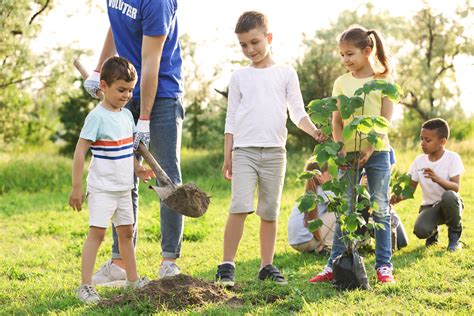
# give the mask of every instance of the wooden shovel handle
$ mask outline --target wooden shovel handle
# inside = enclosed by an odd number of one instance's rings
[[[172,188],[176,188],[176,187],[164,170],[161,167],[149,151],[144,144],[140,142],[138,148],[137,152],[140,154],[149,165],[155,174],[161,185],[162,186],[171,186]]]
[[[73,62],[73,64],[75,67],[79,72],[84,80],[86,80],[87,79],[89,75],[88,72],[82,64],[79,59],[75,59]],[[103,101],[104,97],[103,92],[100,90],[98,90],[97,93],[96,92],[98,98],[102,101]]]

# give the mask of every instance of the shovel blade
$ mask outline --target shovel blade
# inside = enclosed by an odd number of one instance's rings
[[[156,186],[148,186],[155,191],[162,201],[169,197],[175,190],[175,188],[171,186],[166,186],[162,187]]]

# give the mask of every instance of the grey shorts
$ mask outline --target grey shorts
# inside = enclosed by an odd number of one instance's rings
[[[280,204],[286,168],[286,151],[284,147],[242,147],[234,149],[232,159],[232,191],[231,202],[229,210],[230,214],[246,213],[250,213],[254,212],[254,199],[256,186],[258,188],[258,202],[256,214],[266,221],[276,221],[278,217],[280,208]]]

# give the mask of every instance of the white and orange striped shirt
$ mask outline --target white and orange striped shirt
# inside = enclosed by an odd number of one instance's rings
[[[92,141],[91,147],[92,157],[87,178],[87,185],[94,188],[109,191],[124,191],[132,189],[134,184],[133,135],[135,127],[133,117],[129,110],[124,108],[119,112],[113,112],[106,109],[99,104],[96,108],[91,111],[86,118],[84,125],[81,131],[80,137],[84,139]]]

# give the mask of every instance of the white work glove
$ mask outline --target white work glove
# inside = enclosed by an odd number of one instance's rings
[[[150,126],[150,120],[147,120],[139,119],[136,126],[136,131],[134,141],[134,150],[136,151],[138,148],[140,142],[142,142],[147,148],[149,147],[150,139],[150,129],[149,124]]]
[[[100,99],[97,95],[97,91],[101,90],[100,89],[99,87],[100,77],[100,73],[101,72],[93,71],[84,82],[83,85],[86,91],[94,98]]]

